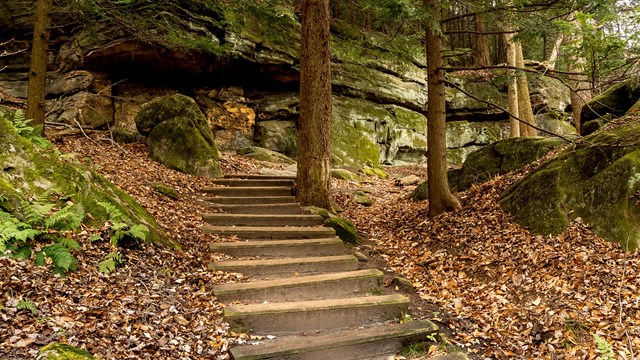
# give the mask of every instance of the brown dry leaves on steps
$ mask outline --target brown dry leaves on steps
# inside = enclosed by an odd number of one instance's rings
[[[86,139],[67,139],[60,149],[64,152],[75,152],[77,160],[89,159],[95,169],[135,198],[153,215],[170,236],[182,244],[184,251],[174,251],[152,244],[145,244],[139,249],[124,249],[125,265],[109,276],[98,273],[98,264],[110,250],[107,242],[89,242],[90,229],[78,239],[83,249],[77,252],[79,270],[65,278],[54,276],[49,268],[33,266],[33,261],[20,262],[0,257],[0,359],[32,359],[40,346],[53,341],[63,341],[79,346],[105,359],[227,359],[226,350],[234,340],[227,332],[222,319],[222,310],[210,290],[211,284],[238,281],[236,275],[221,272],[213,273],[207,271],[207,242],[214,238],[198,231],[202,223],[200,216],[206,210],[191,201],[202,186],[212,186],[208,179],[189,176],[167,169],[148,159],[143,145],[127,145],[119,149],[97,138],[93,142]],[[176,189],[181,194],[181,200],[173,201],[153,190],[151,183],[161,183]],[[16,302],[21,298],[28,299],[37,307],[38,313],[34,316],[25,310],[16,311]]]
[[[454,330],[454,344],[469,348],[471,358],[525,359],[593,359],[600,355],[592,334],[597,334],[611,345],[615,358],[629,358],[640,355],[640,257],[638,252],[626,253],[616,244],[608,243],[597,237],[583,224],[575,222],[561,236],[534,236],[513,222],[497,205],[499,194],[522,173],[498,178],[460,194],[464,209],[434,218],[427,218],[427,202],[417,203],[407,199],[413,187],[401,188],[393,185],[394,180],[377,180],[363,186],[338,181],[337,201],[359,230],[366,232],[372,241],[361,248],[385,259],[390,269],[412,280],[424,302],[437,304],[443,313],[424,316],[439,318]],[[356,186],[370,190],[375,204],[371,207],[363,207],[350,200]]]

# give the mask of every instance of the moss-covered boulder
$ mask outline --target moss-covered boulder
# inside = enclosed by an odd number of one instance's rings
[[[17,216],[21,215],[23,201],[49,194],[57,194],[61,197],[83,206],[86,213],[92,215],[84,218],[88,225],[101,226],[108,220],[108,215],[98,202],[110,203],[126,216],[131,224],[144,224],[150,229],[149,240],[169,244],[174,247],[178,246],[166,237],[165,233],[148,212],[132,198],[103,177],[64,157],[52,148],[50,144],[43,148],[38,146],[17,134],[12,125],[5,117],[14,116],[9,112],[3,111],[4,117],[0,115],[0,208]]]
[[[551,161],[546,163],[507,190],[502,196],[500,203],[505,210],[511,213],[518,222],[537,234],[557,234],[563,231],[571,220],[578,218],[591,225],[597,234],[607,240],[620,243],[623,247],[636,248],[640,237],[640,207],[638,203],[638,194],[640,187],[640,117],[629,117],[626,123],[613,125],[586,138],[574,148],[566,150]]]
[[[358,176],[354,173],[346,169],[332,169],[331,172],[331,176],[336,179],[350,181],[358,181],[360,180]]]
[[[564,140],[557,138],[523,138],[519,137],[498,141],[470,154],[465,161],[458,173],[449,175],[450,185],[455,191],[460,191],[468,188],[471,184],[486,181],[499,174],[504,174],[518,169],[528,164],[545,155],[550,151],[564,143]]]
[[[621,83],[614,85],[598,96],[590,100],[583,108],[581,114],[581,123],[584,124],[591,120],[610,114],[614,117],[619,117],[624,115],[640,98],[640,82],[636,79],[630,79]]]
[[[35,360],[96,360],[98,359],[86,351],[70,345],[63,343],[52,343],[43,347],[39,350]]]
[[[141,133],[148,135],[149,157],[171,169],[186,173],[201,176],[216,177],[222,174],[219,164],[219,152],[216,146],[213,135],[204,116],[192,98],[179,94],[159,97],[142,106],[136,117],[136,126]]]
[[[254,146],[250,146],[237,150],[237,153],[244,156],[257,160],[262,161],[273,163],[278,163],[287,164],[291,165],[296,163],[296,161],[280,153],[267,149],[259,147]]]
[[[369,196],[365,191],[364,191],[359,190],[355,192],[353,199],[354,202],[364,206],[366,207],[374,205],[373,204],[373,202]]]
[[[325,209],[316,207],[308,207],[304,209],[308,213],[322,216],[325,220],[325,226],[334,228],[338,237],[346,243],[355,244],[357,241],[358,236],[354,224],[350,221],[346,219],[340,217],[336,215]]]

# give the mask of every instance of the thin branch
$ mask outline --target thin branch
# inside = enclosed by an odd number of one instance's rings
[[[506,109],[494,103],[481,99],[466,91],[454,83],[447,80],[444,80],[445,83],[453,87],[464,94],[473,99],[480,102],[484,103],[497,109],[507,114],[515,119],[519,122],[531,127],[537,130],[555,137],[557,137],[575,145],[574,141],[561,135],[552,132],[541,128],[528,122],[513,114]]]
[[[493,31],[486,31],[464,30],[446,30],[448,31],[443,31],[443,34],[468,34],[489,35],[510,34],[511,34],[520,32],[517,30]]]

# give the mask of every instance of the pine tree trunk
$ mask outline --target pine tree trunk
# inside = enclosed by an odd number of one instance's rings
[[[474,56],[476,65],[483,66],[487,66],[491,65],[488,35],[476,34],[474,37]],[[478,13],[475,17],[475,27],[476,31],[481,32],[486,32],[486,21],[484,15]]]
[[[330,194],[331,127],[332,101],[330,59],[330,43],[329,0],[304,0],[302,8],[302,32],[300,93],[301,107],[300,111],[297,188],[297,198],[304,206],[315,206],[327,209],[333,209]]]
[[[516,78],[516,70],[509,70],[508,73],[509,78],[508,87],[508,109],[511,114],[519,116],[518,103],[518,94]],[[515,45],[512,39],[514,35],[509,33],[503,35],[506,51],[507,64],[514,69],[516,66],[516,52]],[[514,117],[510,115],[510,137],[520,137],[520,122]]]
[[[442,40],[435,28],[426,28],[428,93],[428,150],[427,154],[428,170],[429,216],[435,216],[450,210],[460,209],[461,205],[457,198],[453,196],[449,187],[447,175],[446,146],[446,134],[445,89],[443,65]],[[424,0],[425,9],[433,15],[435,24],[440,24],[441,12],[439,0]]]
[[[559,55],[560,49],[565,37],[564,34],[559,34],[561,35],[558,35],[555,41],[551,52],[549,56],[545,62],[548,65],[549,69],[553,70],[555,69],[557,60]]]
[[[516,78],[517,78],[518,103],[519,117],[523,120],[530,124],[535,124],[535,119],[532,108],[526,75],[523,71],[519,71]],[[516,67],[523,69],[525,68],[522,50],[522,45],[519,41],[515,43],[516,53]],[[520,136],[531,137],[537,135],[537,131],[532,127],[522,123],[520,123]]]
[[[35,126],[41,126],[41,135],[44,135],[45,110],[46,77],[47,65],[47,53],[50,30],[52,0],[38,0],[36,4],[36,19],[32,44],[30,70],[29,68],[26,117],[33,120],[32,124]]]
[[[578,75],[571,75],[572,80],[570,83],[574,89],[570,91],[570,95],[572,110],[572,120],[578,132],[580,132],[581,124],[581,115],[582,109],[587,102],[592,96],[591,88],[589,78],[586,74],[582,74]],[[568,56],[568,71],[573,72],[580,73],[584,71],[586,62],[585,58],[579,58],[575,56]]]

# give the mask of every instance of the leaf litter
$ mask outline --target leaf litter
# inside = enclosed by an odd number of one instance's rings
[[[356,249],[381,259],[384,270],[395,272],[413,282],[418,299],[412,308],[429,309],[413,317],[429,318],[450,329],[449,341],[474,359],[594,359],[602,355],[593,335],[603,338],[619,359],[630,359],[640,352],[640,302],[638,273],[640,266],[638,252],[625,253],[618,245],[603,241],[578,219],[560,236],[535,236],[513,222],[498,206],[499,194],[531,168],[491,180],[458,194],[465,208],[433,218],[427,217],[428,202],[413,202],[407,197],[416,186],[400,186],[398,179],[411,174],[423,178],[426,171],[421,165],[385,168],[392,175],[390,179],[367,178],[361,182],[332,180],[336,203],[368,239]],[[49,268],[0,257],[0,359],[32,359],[40,347],[55,340],[76,345],[106,359],[227,359],[229,346],[247,341],[247,335],[230,333],[222,318],[222,308],[211,291],[211,284],[247,281],[239,274],[207,271],[207,262],[222,259],[224,255],[207,252],[208,242],[235,240],[201,233],[202,214],[213,210],[204,208],[198,200],[200,188],[212,185],[210,180],[171,171],[148,159],[145,145],[135,144],[114,146],[96,136],[92,139],[67,137],[59,147],[61,151],[77,153],[76,159],[89,165],[138,200],[184,249],[176,252],[161,245],[145,244],[137,249],[123,249],[125,265],[109,276],[98,272],[98,264],[110,250],[108,242],[90,242],[89,238],[101,229],[87,229],[78,235],[83,250],[76,253],[80,269],[64,278],[52,274]],[[227,153],[221,163],[225,173],[260,173],[266,164]],[[355,189],[368,191],[374,205],[366,208],[352,201]],[[178,191],[180,198],[174,201],[153,190],[153,183],[161,183]],[[33,303],[38,313],[15,307],[21,299]]]

